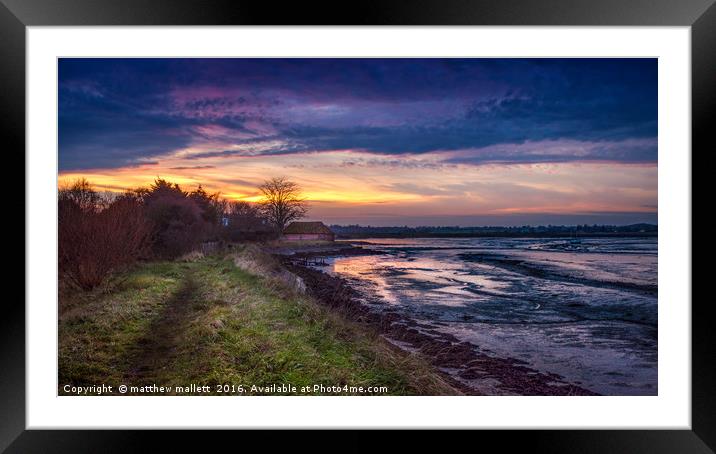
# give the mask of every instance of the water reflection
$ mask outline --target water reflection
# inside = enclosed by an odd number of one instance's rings
[[[369,301],[375,308],[389,307],[403,311],[438,330],[455,335],[495,354],[524,360],[539,370],[555,373],[602,394],[657,394],[657,239],[588,239],[576,244],[568,240],[511,239],[377,239],[367,241],[369,247],[379,251],[378,255],[334,258],[331,263],[330,271],[348,279],[356,286],[377,297]]]

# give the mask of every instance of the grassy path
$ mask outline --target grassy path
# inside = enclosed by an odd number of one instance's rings
[[[218,385],[243,386],[242,395],[266,393],[250,387],[289,384],[297,387],[297,394],[315,394],[311,391],[301,392],[301,387],[326,386],[386,386],[379,394],[460,394],[424,361],[394,348],[369,328],[352,322],[303,295],[298,294],[259,272],[247,272],[235,266],[232,257],[201,259],[191,263],[165,262],[144,264],[119,278],[119,283],[109,292],[81,293],[61,296],[59,331],[59,394],[65,394],[64,385],[151,385],[168,386],[208,385],[214,391]],[[349,390],[344,394],[363,394]]]
[[[181,342],[181,337],[191,316],[193,303],[197,298],[197,284],[191,274],[186,273],[181,282],[180,287],[168,300],[159,316],[155,318],[145,334],[138,340],[134,349],[136,353],[130,360],[131,368],[126,377],[126,381],[137,383],[155,381],[159,374],[157,372],[170,368],[175,357],[176,348]]]

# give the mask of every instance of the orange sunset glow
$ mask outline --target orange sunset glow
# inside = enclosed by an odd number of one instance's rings
[[[156,178],[168,179],[191,191],[199,186],[230,200],[260,201],[258,186],[269,177],[284,176],[298,183],[310,204],[309,217],[337,223],[436,225],[547,223],[562,218],[571,222],[612,222],[612,216],[636,222],[656,220],[657,190],[656,137],[652,134],[655,112],[642,109],[624,114],[621,124],[614,118],[622,103],[617,97],[604,101],[604,92],[622,93],[638,81],[604,72],[603,64],[592,60],[575,70],[574,63],[515,64],[514,71],[539,71],[548,75],[538,104],[530,105],[537,94],[532,78],[517,72],[500,81],[491,65],[475,59],[458,68],[441,61],[422,61],[415,65],[386,65],[386,80],[370,78],[362,60],[346,64],[353,72],[336,77],[329,67],[310,70],[298,63],[281,61],[296,78],[270,73],[259,62],[217,61],[212,73],[189,64],[183,66],[196,80],[177,80],[171,73],[171,60],[159,69],[140,61],[113,61],[101,67],[94,61],[67,61],[61,75],[61,87],[60,138],[60,185],[85,177],[100,190],[118,192],[149,185]],[[571,77],[570,85],[590,84],[579,107],[560,101],[563,79]],[[131,75],[119,89],[112,68]],[[442,81],[435,87],[420,80],[422,76]],[[233,64],[243,68],[244,73],[232,73]],[[391,77],[404,82],[405,86],[395,87]],[[435,74],[417,76],[418,68]]]

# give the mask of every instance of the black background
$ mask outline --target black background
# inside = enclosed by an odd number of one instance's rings
[[[705,159],[715,152],[712,114],[716,100],[716,7],[713,0],[501,0],[440,0],[328,2],[299,2],[204,0],[0,0],[0,128],[2,140],[0,144],[6,170],[24,167],[25,129],[25,27],[40,25],[510,25],[625,25],[650,26],[692,26],[692,158],[698,153],[699,170],[710,171]],[[692,430],[518,431],[419,431],[383,432],[381,438],[368,431],[284,431],[280,433],[237,431],[25,431],[25,330],[24,307],[17,292],[10,292],[11,284],[21,281],[19,277],[4,279],[5,289],[0,316],[0,449],[15,453],[36,452],[175,452],[174,446],[199,450],[262,451],[297,450],[352,452],[379,451],[407,451],[416,446],[438,450],[505,452],[515,451],[565,453],[709,453],[716,449],[716,347],[712,316],[713,297],[692,298]],[[19,236],[25,237],[24,207],[5,205],[4,213],[14,213],[5,246],[20,245]],[[22,262],[6,260],[7,275],[25,273],[24,251]],[[711,210],[710,192],[693,190],[693,200],[702,200],[705,211]],[[11,188],[9,178],[24,178],[16,171],[5,179],[6,190]],[[687,301],[663,301],[659,304],[683,304]],[[668,190],[668,182],[660,182],[660,190]],[[704,221],[704,214],[691,210]],[[705,247],[699,247],[699,254],[706,254]],[[667,152],[690,153],[687,149]],[[701,270],[691,266],[695,276]],[[243,411],[237,399],[236,411]]]

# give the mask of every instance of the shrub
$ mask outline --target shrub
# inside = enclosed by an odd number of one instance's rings
[[[195,249],[208,235],[213,225],[204,219],[202,211],[195,201],[177,185],[158,179],[150,188],[141,194],[146,211],[146,215],[153,225],[152,250],[154,255],[161,258],[176,258]]]
[[[259,205],[250,203],[243,201],[232,201],[226,203],[224,213],[228,220],[228,225],[222,229],[222,235],[223,239],[233,242],[270,240],[278,237],[277,232],[262,213]]]
[[[110,273],[137,260],[147,249],[152,229],[150,224],[144,215],[143,208],[136,198],[128,197],[120,197],[107,205],[96,203],[78,203],[76,199],[61,190],[58,205],[58,264],[61,275],[83,289],[88,290],[96,287],[102,283]],[[89,195],[82,200],[100,200]]]

